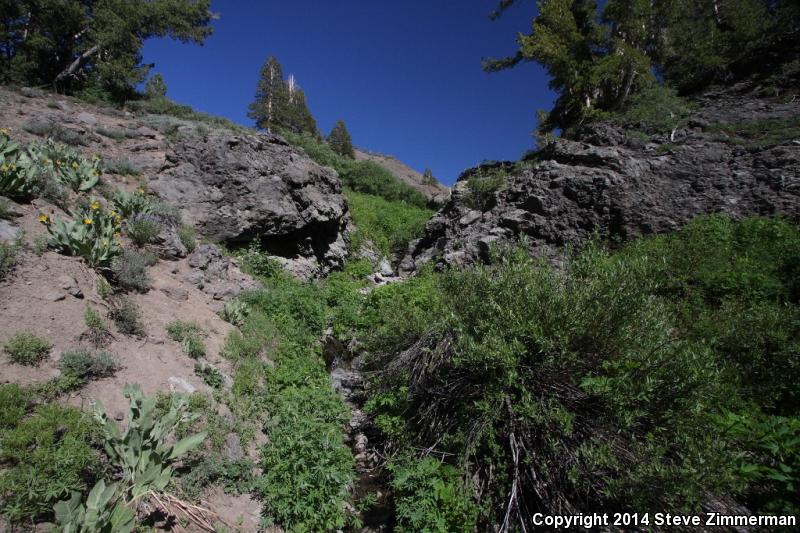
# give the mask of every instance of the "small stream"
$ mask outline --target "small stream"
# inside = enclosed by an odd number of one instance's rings
[[[359,531],[366,532],[377,532],[390,531],[393,518],[393,511],[387,497],[385,472],[380,466],[379,458],[370,447],[370,438],[375,439],[377,435],[375,430],[362,410],[366,397],[364,387],[364,378],[360,371],[361,357],[353,357],[350,347],[330,335],[326,335],[324,343],[324,355],[331,382],[332,388],[340,394],[352,413],[351,420],[347,426],[345,440],[350,447],[355,458],[357,479],[353,492],[353,500],[357,502],[369,494],[376,494],[377,502],[365,511],[358,513],[364,525]]]

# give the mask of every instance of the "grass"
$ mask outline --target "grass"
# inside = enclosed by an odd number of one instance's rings
[[[125,295],[116,295],[110,301],[109,317],[114,323],[120,332],[127,335],[142,336],[145,332],[144,327],[141,321],[141,314],[139,309],[135,302]]]
[[[195,322],[178,321],[174,321],[167,325],[167,332],[170,338],[180,343],[183,351],[192,358],[197,359],[206,355],[206,348],[203,339],[205,333],[199,325]]]
[[[14,335],[4,346],[4,352],[12,362],[23,365],[30,366],[36,366],[48,357],[52,344],[32,333],[26,332],[22,332]]]
[[[79,133],[54,122],[34,120],[27,122],[22,125],[23,130],[34,135],[53,139],[54,141],[63,143],[72,146],[88,146],[88,141]]]
[[[64,375],[75,378],[83,382],[96,379],[112,376],[120,367],[117,357],[109,352],[101,351],[94,353],[87,350],[80,349],[78,350],[71,350],[63,353],[59,361],[59,368]]]
[[[181,225],[178,230],[178,236],[181,242],[189,253],[193,252],[197,245],[197,235],[196,231],[193,226],[187,225]]]
[[[141,176],[142,170],[127,158],[121,158],[117,159],[104,160],[102,165],[105,172],[112,174],[127,176]]]
[[[395,201],[389,201],[381,197],[357,192],[350,190],[344,190],[357,231],[352,237],[351,247],[356,251],[370,241],[386,258],[404,252],[410,241],[421,236],[425,225],[434,212],[430,209],[413,206],[403,202]]]
[[[14,242],[8,242],[2,241],[0,244],[0,280],[4,279],[10,271],[14,268],[17,263],[20,247],[18,243]]]
[[[715,124],[706,129],[711,132],[721,133],[732,137],[730,141],[751,148],[763,148],[800,138],[800,118],[794,117],[786,119],[771,119]]]

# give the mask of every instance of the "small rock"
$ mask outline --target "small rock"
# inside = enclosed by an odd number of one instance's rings
[[[0,241],[6,241],[11,242],[16,240],[19,229],[17,226],[6,220],[0,218]]]
[[[5,216],[8,217],[17,218],[23,216],[24,212],[19,204],[5,197],[0,196],[0,204],[5,204],[6,206]]]
[[[461,226],[466,226],[470,225],[476,221],[481,218],[482,214],[481,212],[475,210],[471,210],[466,214],[458,221]]]
[[[78,122],[92,126],[94,126],[97,122],[97,117],[90,113],[82,112],[77,115]]]
[[[136,129],[136,133],[142,137],[151,138],[156,138],[159,134],[154,130],[146,126],[142,126]]]
[[[178,377],[172,376],[168,378],[168,382],[171,392],[181,392],[190,394],[195,393],[197,389],[185,379]]]
[[[161,291],[169,298],[176,301],[187,301],[189,298],[189,294],[187,290],[181,287],[166,286],[168,287],[162,287]]]
[[[66,296],[66,294],[57,291],[53,291],[46,294],[44,298],[49,301],[54,302],[65,300]]]
[[[382,258],[378,266],[379,273],[385,276],[391,276],[395,273],[390,263],[386,258]]]
[[[244,457],[244,453],[238,435],[234,433],[229,433],[226,437],[222,449],[222,453],[225,458],[232,460],[238,460]]]
[[[122,421],[124,418],[124,413],[121,411],[116,411],[113,416],[114,420],[118,421]]]
[[[74,297],[79,298],[83,298],[83,294],[79,286],[77,281],[74,277],[67,275],[63,275],[58,278],[58,286]]]

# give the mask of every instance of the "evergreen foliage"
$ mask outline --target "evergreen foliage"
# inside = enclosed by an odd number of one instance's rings
[[[318,135],[316,122],[308,108],[304,92],[301,88],[284,80],[282,67],[275,56],[269,56],[261,69],[254,102],[250,104],[248,116],[255,121],[256,127],[269,131],[276,129],[287,130],[297,134],[306,133],[314,135]]]
[[[519,49],[514,56],[484,62],[484,69],[494,71],[511,67],[525,61],[535,61],[542,65],[551,77],[550,86],[557,94],[555,105],[539,124],[540,131],[567,130],[589,120],[597,119],[624,110],[633,96],[659,83],[671,85],[683,93],[701,88],[709,83],[726,81],[761,68],[756,59],[760,52],[771,47],[781,50],[790,49],[800,43],[800,7],[792,0],[612,0],[602,3],[591,0],[540,0],[538,15],[532,20],[532,33],[518,35]],[[516,0],[503,0],[491,16],[495,19]],[[653,72],[663,75],[663,81],[659,82]]]
[[[170,37],[185,42],[202,43],[212,32],[209,0],[45,0],[21,0],[1,3],[0,17],[0,82],[34,85],[52,85],[69,92],[84,91],[100,99],[123,99],[132,94],[135,86],[146,78],[149,67],[141,64],[141,50],[145,40],[152,37]]]
[[[334,125],[327,139],[328,144],[334,152],[342,156],[353,159],[355,155],[350,135],[343,120],[338,120]]]

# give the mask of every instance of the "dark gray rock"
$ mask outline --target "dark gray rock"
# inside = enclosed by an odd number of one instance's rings
[[[536,161],[493,165],[506,169],[506,184],[490,197],[482,214],[470,208],[467,181],[477,170],[466,171],[455,185],[452,197],[427,224],[423,238],[411,244],[399,267],[406,274],[431,261],[456,266],[486,260],[492,249],[525,241],[532,255],[556,259],[564,245],[580,245],[596,232],[602,237],[634,238],[641,235],[672,232],[698,215],[722,212],[735,218],[780,215],[800,223],[800,145],[793,138],[762,145],[719,135],[718,124],[793,118],[800,115],[800,101],[757,98],[743,86],[701,95],[688,126],[676,131],[672,142],[667,135],[650,135],[650,142],[629,143],[623,128],[607,123],[589,125],[571,139],[560,139],[539,152]]]
[[[166,201],[181,208],[184,220],[197,228],[199,232],[220,242],[234,245],[259,239],[270,254],[290,260],[301,260],[304,272],[310,260],[316,274],[323,274],[333,267],[341,266],[346,255],[347,204],[341,192],[341,184],[334,170],[316,164],[301,150],[288,145],[277,136],[237,134],[226,130],[217,130],[201,138],[194,136],[179,136],[166,155],[166,164],[157,178],[149,183],[150,188]]]

